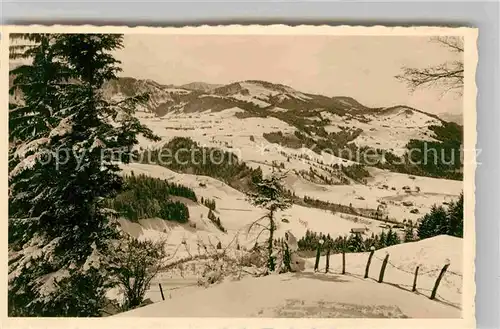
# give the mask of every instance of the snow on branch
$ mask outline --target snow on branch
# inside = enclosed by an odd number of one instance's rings
[[[15,157],[21,158],[25,158],[26,154],[30,152],[38,150],[40,146],[45,145],[49,143],[50,139],[43,137],[45,138],[40,138],[32,141],[28,143],[22,145],[18,147],[14,154]]]
[[[38,152],[36,153],[31,155],[25,158],[20,162],[10,171],[9,175],[9,179],[13,178],[22,172],[29,169],[32,169],[36,164],[43,156],[43,152]]]
[[[69,116],[61,120],[57,127],[55,127],[50,133],[48,138],[52,138],[58,136],[63,136],[71,132],[73,128],[73,125],[72,116]]]

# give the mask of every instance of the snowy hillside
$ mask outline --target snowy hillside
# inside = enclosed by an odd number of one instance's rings
[[[223,225],[227,229],[227,233],[222,233],[207,219],[208,209],[204,206],[188,200],[183,200],[188,207],[190,215],[190,222],[197,225],[195,230],[187,224],[175,224],[159,219],[147,219],[134,223],[127,220],[120,220],[125,231],[136,237],[145,238],[168,238],[168,243],[171,247],[170,251],[173,252],[182,241],[186,241],[188,245],[195,246],[199,238],[205,241],[210,238],[214,241],[220,240],[223,245],[227,245],[237,236],[240,245],[250,248],[256,243],[259,230],[248,231],[250,224],[264,214],[262,210],[251,205],[244,194],[217,180],[209,177],[184,174],[179,174],[160,166],[141,164],[133,164],[123,167],[125,174],[146,174],[152,177],[166,179],[170,182],[179,183],[194,190],[197,196],[216,200],[217,206],[215,213],[220,219]],[[356,223],[351,219],[323,210],[295,205],[291,208],[277,214],[278,221],[276,235],[283,236],[286,231],[290,231],[296,236],[300,237],[304,235],[307,229],[315,231],[328,233],[334,236],[349,234],[352,227],[368,227],[367,234],[382,232],[377,221],[366,219],[362,223]],[[187,255],[182,250],[176,255],[181,258]],[[265,241],[266,233],[259,236],[259,241]]]
[[[190,90],[161,85],[152,80],[140,80],[132,78],[121,78],[117,80],[108,81],[103,87],[103,92],[106,98],[119,101],[125,98],[147,93],[150,99],[142,106],[137,110],[155,114],[167,112],[170,108],[175,103],[174,99],[175,95],[185,95],[190,93]]]
[[[334,211],[298,202],[288,209],[277,213],[275,238],[283,238],[288,231],[299,239],[309,231],[328,234],[334,238],[348,235],[355,229],[364,231],[364,237],[385,232],[391,227],[401,238],[405,229],[383,221],[416,223],[435,205],[447,204],[457,199],[463,188],[462,181],[404,174],[367,166],[368,176],[361,180],[350,176],[340,168],[360,164],[325,152],[315,152],[307,145],[274,142],[269,136],[289,138],[304,133],[303,127],[288,119],[307,109],[307,124],[321,123],[327,133],[340,134],[362,131],[351,141],[357,145],[385,149],[399,155],[411,139],[436,141],[432,127],[443,124],[438,118],[404,106],[371,110],[349,98],[339,97],[331,100],[343,106],[333,109],[311,108],[316,96],[304,94],[287,87],[254,81],[246,81],[212,89],[201,87],[190,93],[176,91],[178,103],[160,115],[137,113],[141,121],[162,139],[159,143],[140,139],[139,149],[158,149],[179,137],[189,138],[200,146],[220,149],[236,154],[240,160],[252,168],[260,168],[265,176],[277,168],[286,173],[285,186],[300,200],[308,198],[360,211],[357,215]],[[156,218],[142,219],[137,222],[120,219],[122,230],[137,238],[167,241],[167,250],[171,264],[180,261],[184,263],[156,276],[145,296],[156,303],[119,316],[227,316],[234,317],[257,316],[298,317],[434,317],[447,318],[460,316],[462,280],[461,275],[462,239],[443,236],[377,250],[371,266],[371,278],[376,278],[386,251],[391,255],[384,284],[362,279],[368,253],[348,253],[347,276],[340,276],[341,257],[338,253],[330,257],[330,274],[313,274],[314,259],[307,259],[305,272],[257,278],[246,275],[234,282],[229,277],[223,282],[205,289],[198,286],[205,265],[196,255],[207,255],[200,246],[220,244],[234,257],[241,257],[257,243],[264,243],[268,235],[250,227],[254,221],[264,215],[264,210],[251,205],[244,192],[212,177],[179,172],[154,164],[133,163],[123,167],[125,174],[143,174],[183,185],[193,190],[199,198],[212,199],[218,204],[214,212],[227,232],[222,232],[208,217],[209,209],[200,203],[174,197],[188,207],[189,223],[181,224]],[[437,302],[428,299],[438,271],[447,260],[451,260],[450,272],[442,281]],[[262,304],[262,295],[270,286],[282,288],[283,294]],[[421,267],[417,294],[410,291],[416,265]],[[189,308],[195,300],[217,300],[217,303],[203,303],[204,307]],[[167,300],[162,302],[158,288],[159,282],[168,292]],[[235,291],[246,298],[240,303],[231,302]],[[323,138],[312,131],[306,135],[318,140]],[[321,256],[319,270],[324,271],[325,256]],[[254,111],[262,111],[273,115],[261,115]],[[300,111],[296,104],[301,104],[306,107]]]
[[[283,121],[273,117],[264,118],[260,117],[239,118],[236,114],[244,112],[239,107],[217,112],[206,111],[198,113],[168,113],[160,118],[140,118],[143,122],[163,139],[159,142],[152,142],[142,138],[140,146],[145,149],[159,147],[176,137],[188,137],[204,146],[219,148],[233,153],[250,166],[255,168],[260,167],[264,173],[271,173],[274,164],[283,164],[284,170],[288,171],[287,187],[301,197],[307,196],[321,200],[346,205],[351,204],[356,207],[376,209],[380,205],[384,206],[386,216],[397,221],[408,219],[415,221],[428,211],[433,204],[441,204],[457,198],[463,187],[461,181],[440,179],[395,173],[374,168],[369,168],[372,177],[367,178],[366,185],[354,181],[347,185],[343,184],[341,178],[347,179],[343,173],[332,168],[336,165],[350,165],[354,162],[325,153],[319,154],[305,148],[296,149],[268,142],[262,135],[278,131],[284,134],[294,134],[298,129]],[[308,174],[312,168],[317,175],[325,176],[336,184],[328,184],[321,180],[311,178]],[[413,134],[417,130],[400,127],[407,134]],[[387,140],[393,143],[400,143],[399,139],[394,136]],[[411,119],[417,120],[422,119],[417,112]],[[413,209],[418,209],[418,213],[411,213]],[[410,120],[411,125],[419,124]],[[392,135],[393,130],[387,129]]]
[[[300,317],[339,317],[348,318],[357,317],[434,318],[459,318],[460,314],[462,277],[462,240],[444,235],[417,242],[389,247],[376,252],[368,280],[363,278],[368,253],[348,254],[346,261],[346,275],[340,275],[341,255],[332,255],[330,261],[331,266],[328,274],[312,272],[313,259],[308,263],[306,271],[301,273],[270,276],[259,278],[246,278],[236,281],[228,280],[207,288],[188,286],[169,290],[165,301],[161,301],[160,293],[152,291],[147,296],[157,303],[117,315],[121,317],[137,316],[142,317]],[[437,300],[429,300],[429,295],[440,269],[448,260],[450,264],[449,270],[439,288]],[[386,251],[390,256],[383,284],[375,281],[380,270],[381,258],[385,257]],[[420,272],[417,285],[417,293],[411,292],[414,269],[420,263]],[[174,277],[163,282],[175,281]],[[325,259],[320,262],[324,266]],[[190,307],[196,303],[197,307]]]
[[[188,90],[207,92],[211,91],[217,88],[222,86],[223,85],[216,84],[212,84],[201,82],[193,82],[191,83],[185,84],[180,86],[180,88]]]
[[[235,83],[215,89],[213,93],[220,95],[252,103],[261,108],[265,108],[277,103],[281,103],[287,100],[292,99],[305,102],[311,99],[310,97],[293,89],[293,88],[277,84],[272,84],[267,82],[250,80],[250,81]]]
[[[349,97],[329,97],[304,93],[285,85],[256,80],[241,81],[222,86],[198,82],[183,85],[179,87],[163,86],[150,80],[138,80],[130,78],[121,78],[107,84],[104,91],[109,98],[118,99],[138,93],[150,92],[151,98],[146,107],[148,112],[154,112],[158,117],[175,111],[179,116],[209,111],[216,112],[236,108],[240,109],[245,117],[258,117],[270,119],[284,117],[297,130],[302,131],[305,126],[314,129],[324,129],[325,133],[335,133],[361,131],[359,135],[350,141],[360,147],[368,147],[387,150],[399,156],[405,154],[405,147],[410,140],[436,141],[434,131],[429,127],[442,126],[444,121],[433,115],[405,106],[396,106],[388,108],[369,108]],[[319,138],[318,133],[305,133],[313,139]]]
[[[350,121],[352,127],[359,128],[363,130],[360,136],[353,141],[360,146],[368,146],[374,148],[388,149],[398,155],[402,155],[405,150],[405,146],[411,139],[433,141],[437,141],[432,137],[433,133],[427,128],[432,125],[441,125],[441,121],[426,114],[414,110],[410,108],[401,106],[381,111],[371,115],[366,115],[370,120],[367,124],[354,119]]]

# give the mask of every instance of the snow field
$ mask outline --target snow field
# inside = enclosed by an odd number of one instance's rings
[[[176,136],[190,137],[201,145],[219,148],[232,152],[253,168],[261,167],[264,174],[272,172],[272,162],[285,163],[285,170],[290,171],[287,187],[302,197],[306,195],[320,200],[343,204],[376,209],[381,201],[386,203],[387,214],[391,219],[401,221],[408,219],[415,221],[428,211],[433,204],[440,204],[456,199],[462,190],[462,182],[424,177],[415,177],[411,180],[409,175],[394,173],[374,168],[368,168],[373,177],[368,179],[368,184],[334,185],[324,185],[308,181],[298,176],[293,172],[308,171],[311,166],[319,173],[328,177],[331,175],[323,170],[322,166],[337,164],[351,165],[353,162],[324,153],[319,155],[307,149],[293,149],[270,143],[262,137],[263,133],[280,131],[284,134],[293,134],[296,129],[284,122],[274,118],[252,118],[240,119],[234,116],[242,109],[235,108],[213,113],[209,111],[189,114],[169,113],[161,119],[147,118],[140,119],[163,139],[159,142],[151,142],[141,138],[140,145],[144,148],[157,148]],[[424,120],[422,113],[414,112],[415,123]],[[413,193],[409,194],[401,189],[408,185]],[[410,201],[414,206],[402,206],[403,201]],[[418,214],[409,213],[414,208],[420,209]],[[323,111],[322,115],[328,115],[334,118],[338,117]],[[299,157],[305,155],[309,156],[310,161]],[[387,190],[382,187],[387,184]],[[420,192],[416,192],[419,187]]]
[[[429,297],[439,274],[444,265],[449,261],[450,265],[439,286],[437,293],[437,299],[444,303],[456,308],[460,308],[462,303],[463,239],[445,235],[441,235],[415,242],[400,244],[375,251],[370,267],[369,278],[378,280],[383,260],[389,253],[389,261],[384,274],[384,282],[396,285],[407,290],[412,290],[415,269],[419,265],[419,273],[417,281],[417,291],[424,296]],[[348,253],[346,257],[346,272],[360,277],[364,276],[369,253]],[[330,257],[330,272],[341,273],[342,263],[342,254],[335,254]],[[320,258],[320,269],[324,270],[326,261],[326,256]],[[314,265],[314,259],[309,259],[308,264],[312,269]]]
[[[159,292],[151,290],[150,294],[158,303],[117,315],[123,317],[133,316],[146,317],[343,317],[437,318],[460,318],[461,293],[462,239],[446,236],[439,236],[417,242],[392,246],[375,252],[368,279],[363,279],[368,253],[346,254],[346,275],[339,275],[340,271],[338,255],[332,255],[330,262],[330,273],[312,273],[313,259],[308,261],[309,267],[303,273],[291,273],[257,278],[247,277],[240,280],[226,280],[221,283],[205,288],[194,286],[194,279],[188,279],[183,287],[164,288],[165,301],[158,301]],[[448,259],[450,266],[439,287],[437,300],[429,300],[429,295],[439,271]],[[390,254],[389,262],[398,266],[398,271],[391,265],[387,266],[383,283],[376,282],[380,268],[380,258],[384,257],[386,251]],[[411,292],[414,268],[420,263],[420,274],[417,283],[417,292]],[[324,263],[324,259],[320,259],[320,268]],[[177,282],[170,278],[171,282]]]
[[[137,316],[238,316],[385,317],[460,317],[462,277],[462,239],[445,236],[440,236],[418,242],[402,244],[376,251],[370,269],[370,280],[362,279],[369,253],[347,254],[347,276],[340,276],[341,255],[330,255],[330,274],[311,273],[315,259],[308,259],[306,273],[260,278],[244,278],[236,282],[228,280],[207,289],[195,286],[202,267],[201,260],[193,261],[185,266],[194,268],[181,273],[176,269],[169,273],[160,273],[146,297],[160,302],[159,282],[169,293],[166,301],[124,314],[137,312]],[[263,133],[280,131],[284,134],[294,134],[295,128],[275,118],[255,118],[239,119],[234,115],[242,110],[235,108],[213,113],[209,111],[188,114],[170,113],[160,119],[145,117],[140,119],[162,138],[160,143],[141,142],[142,147],[157,147],[177,136],[190,137],[201,145],[220,148],[233,152],[252,167],[260,166],[264,173],[271,172],[271,162],[284,163],[287,170],[291,170],[285,184],[300,197],[306,196],[339,204],[376,209],[380,204],[390,219],[415,221],[429,211],[432,205],[456,200],[463,187],[463,182],[423,177],[415,177],[368,167],[372,176],[366,184],[336,185],[324,185],[312,182],[294,174],[293,170],[309,170],[310,165],[321,173],[319,162],[346,164],[346,160],[301,149],[296,150],[269,143],[262,137]],[[242,193],[211,177],[179,174],[157,165],[131,164],[124,167],[124,172],[142,173],[185,185],[193,189],[198,198],[208,198],[217,201],[215,215],[219,217],[227,233],[220,232],[207,218],[208,208],[192,201],[180,200],[188,206],[191,223],[182,225],[158,219],[141,220],[136,224],[122,218],[121,223],[124,230],[137,237],[151,239],[166,239],[173,261],[198,253],[197,246],[199,242],[215,244],[220,240],[223,247],[232,244],[249,250],[257,240],[258,230],[247,231],[251,223],[263,215],[263,210],[253,207]],[[289,209],[278,213],[276,237],[283,237],[287,230],[300,239],[308,229],[316,232],[329,233],[332,237],[349,234],[351,228],[366,227],[368,235],[381,233],[380,222],[364,218],[356,223],[346,215],[294,205]],[[372,119],[371,126],[353,119],[340,124],[358,126],[365,131],[355,142],[370,143],[362,138],[371,137],[378,142],[385,139],[388,145],[371,146],[388,148],[397,146],[407,138],[426,139],[415,126],[437,124],[419,112],[405,113],[403,109],[396,109],[384,116]],[[439,271],[448,259],[451,265],[438,290],[438,301],[430,301],[428,297]],[[386,251],[390,254],[383,284],[375,283]],[[420,272],[417,285],[418,293],[410,293],[415,267],[420,264]],[[202,307],[192,307],[197,299],[205,301]],[[267,298],[270,290],[279,292],[276,298]],[[323,256],[319,267],[324,269],[325,260]],[[298,159],[308,153],[310,160]],[[245,301],[233,303],[241,295]],[[395,124],[394,130],[382,126]],[[409,212],[413,209],[419,209],[418,215]],[[267,237],[263,233],[258,239],[263,240]],[[375,123],[381,127],[370,130]],[[262,303],[262,296],[266,296],[266,303]],[[399,129],[408,135],[398,134]]]
[[[432,301],[421,295],[413,294],[391,286],[349,276],[315,274],[285,275],[275,275],[259,278],[245,278],[240,281],[227,282],[207,288],[187,288],[172,292],[167,300],[116,315],[120,317],[287,317],[307,317],[373,318],[389,317],[394,318],[455,318],[460,317],[460,311],[436,301]]]

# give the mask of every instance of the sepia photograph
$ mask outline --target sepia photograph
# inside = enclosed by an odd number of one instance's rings
[[[158,317],[169,318],[402,319],[447,319],[455,319],[471,325],[474,319],[474,197],[476,94],[477,28],[435,28],[232,26],[179,28],[11,27],[2,34],[2,67],[5,98],[5,125],[8,129],[8,220],[4,220],[8,238],[5,250],[7,317],[102,317],[120,320]]]

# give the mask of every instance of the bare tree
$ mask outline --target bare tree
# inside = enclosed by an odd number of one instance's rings
[[[395,76],[399,80],[405,82],[411,91],[414,91],[419,88],[432,87],[439,87],[444,89],[444,92],[455,91],[462,95],[463,87],[464,69],[463,58],[460,59],[446,62],[438,65],[425,68],[416,68],[402,67],[402,74]],[[431,42],[435,42],[445,47],[451,52],[463,54],[464,49],[463,38],[459,37],[449,36],[444,37],[440,36],[431,38]]]
[[[144,299],[145,294],[150,285],[151,281],[163,267],[165,261],[166,253],[165,247],[166,241],[155,241],[147,240],[141,241],[127,235],[121,242],[120,246],[111,257],[110,266],[118,285],[123,289],[125,296],[125,301],[123,307],[126,310],[140,306]]]

